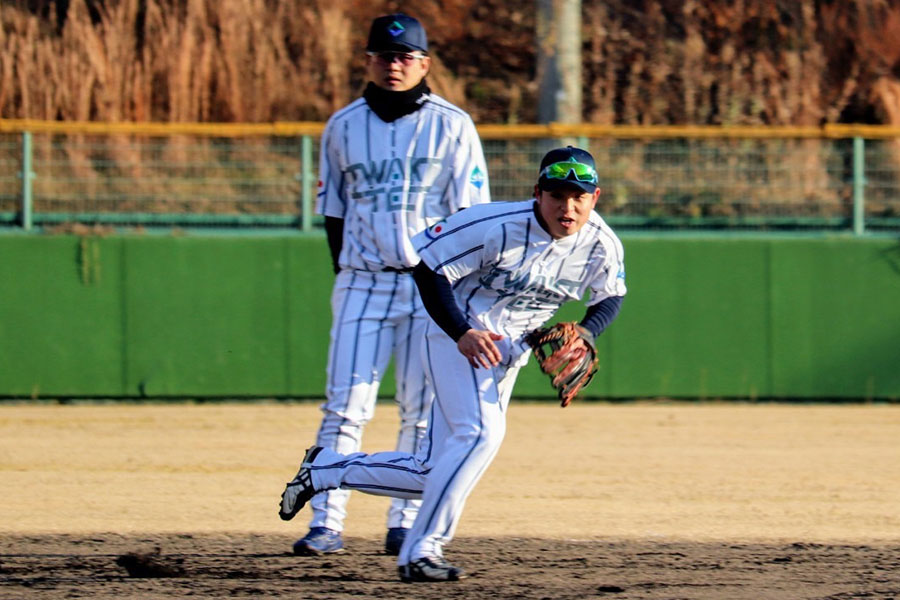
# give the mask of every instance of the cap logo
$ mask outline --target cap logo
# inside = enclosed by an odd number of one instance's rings
[[[395,20],[388,26],[387,31],[391,36],[396,37],[402,34],[406,30],[399,22]]]

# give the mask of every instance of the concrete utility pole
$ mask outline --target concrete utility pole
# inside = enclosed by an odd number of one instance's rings
[[[538,51],[537,74],[539,81],[538,119],[540,123],[560,122],[565,123],[578,123],[582,121],[581,17],[582,5],[581,0],[537,0],[537,29]]]

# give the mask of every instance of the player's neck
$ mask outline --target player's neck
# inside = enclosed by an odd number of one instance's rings
[[[543,218],[540,212],[538,202],[535,200],[533,203],[533,211],[535,218],[540,226],[552,239],[556,239],[551,232],[546,222]]]
[[[427,99],[430,90],[424,79],[419,84],[409,90],[403,91],[393,91],[382,88],[370,82],[366,88],[363,95],[366,102],[379,118],[386,122],[393,122],[401,117],[421,109]]]

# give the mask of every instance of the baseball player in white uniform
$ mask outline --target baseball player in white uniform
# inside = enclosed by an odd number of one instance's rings
[[[534,200],[523,202],[498,202],[466,208],[416,236],[413,241],[422,261],[415,270],[416,281],[432,321],[427,325],[422,353],[423,364],[436,395],[425,441],[418,452],[342,453],[315,445],[307,451],[296,477],[285,486],[279,516],[288,520],[309,500],[322,491],[343,488],[403,498],[422,498],[423,504],[397,558],[403,581],[451,581],[463,577],[463,572],[443,559],[443,547],[453,536],[466,500],[497,452],[505,432],[505,417],[515,378],[530,353],[523,335],[549,321],[562,303],[587,297],[587,312],[580,324],[597,336],[616,318],[625,292],[623,249],[619,239],[594,210],[599,192],[594,160],[588,152],[571,146],[550,151],[542,160]]]
[[[480,141],[470,115],[430,91],[424,79],[431,67],[425,30],[417,20],[401,13],[376,18],[372,24],[367,46],[369,83],[362,97],[331,116],[321,139],[320,178],[316,210],[324,217],[336,278],[332,298],[333,321],[327,371],[326,399],[316,445],[346,455],[358,451],[364,426],[373,416],[378,388],[393,354],[401,424],[396,450],[413,453],[425,430],[433,394],[426,382],[419,354],[427,317],[411,274],[419,259],[411,236],[466,206],[490,201],[487,169]],[[294,544],[295,554],[327,554],[343,550],[342,533],[349,491],[336,489],[318,496],[312,503],[313,513],[309,532]],[[421,503],[417,500],[395,499],[389,509],[385,550],[396,555]]]

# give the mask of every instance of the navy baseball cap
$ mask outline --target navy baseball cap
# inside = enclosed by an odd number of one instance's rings
[[[392,51],[421,51],[427,53],[428,49],[427,36],[424,28],[419,21],[414,18],[404,14],[397,13],[379,17],[373,20],[370,31],[366,50],[375,52]]]
[[[543,158],[540,164],[538,185],[541,190],[551,191],[563,188],[577,187],[588,193],[592,193],[598,188],[598,177],[594,159],[590,153],[582,149],[571,146],[550,150]]]

